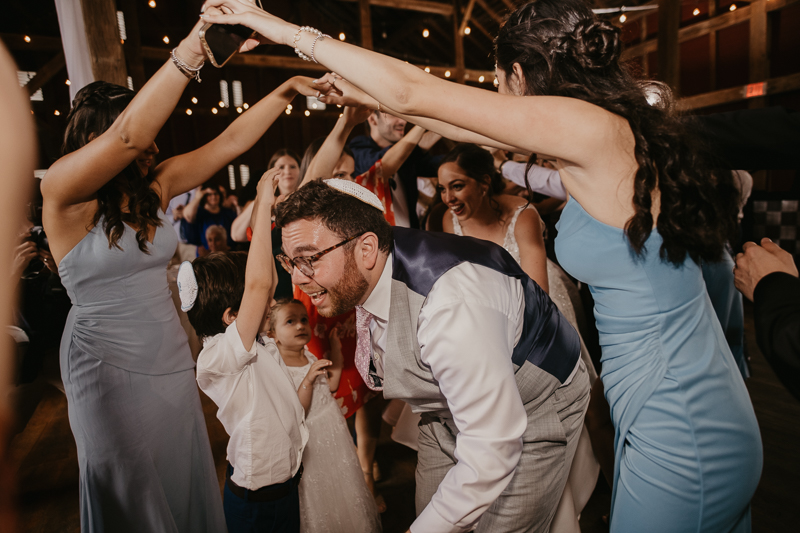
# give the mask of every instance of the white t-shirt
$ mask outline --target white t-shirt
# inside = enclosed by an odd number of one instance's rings
[[[252,490],[286,481],[294,476],[300,467],[304,448],[308,440],[304,411],[294,386],[273,339],[259,335],[249,351],[245,350],[234,320],[225,332],[206,339],[197,361],[197,381],[199,386],[218,406],[217,416],[230,436],[226,457],[235,469],[231,480],[241,487]]]

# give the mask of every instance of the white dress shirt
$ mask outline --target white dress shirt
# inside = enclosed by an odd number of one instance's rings
[[[430,502],[411,526],[412,533],[451,532],[469,531],[510,482],[522,452],[522,436],[527,426],[527,416],[516,385],[511,354],[521,335],[523,322],[524,296],[521,281],[483,266],[464,263],[453,268],[437,280],[422,307],[417,326],[422,361],[429,366],[447,400],[453,422],[459,430],[455,454],[458,462],[447,474]],[[377,285],[362,307],[376,317],[370,324],[376,371],[382,377],[391,299],[392,256],[390,255]]]
[[[232,481],[241,487],[252,490],[287,481],[297,473],[308,438],[304,412],[295,388],[273,339],[259,335],[249,351],[244,349],[235,321],[224,332],[206,339],[197,361],[197,381],[199,386],[218,406],[217,416],[230,436],[227,451],[227,458],[234,468]]]
[[[525,170],[528,163],[509,161],[502,164],[502,177],[524,188],[526,180],[530,185],[532,191],[554,198],[565,200],[567,199],[567,194],[558,171],[536,165],[532,165],[531,169],[526,176]]]

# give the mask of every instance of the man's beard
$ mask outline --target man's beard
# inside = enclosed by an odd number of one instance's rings
[[[318,309],[319,314],[325,317],[333,317],[344,313],[354,308],[359,302],[369,287],[369,284],[359,270],[355,260],[352,254],[348,253],[343,275],[340,281],[333,287],[327,290],[330,303],[330,308],[326,310]]]

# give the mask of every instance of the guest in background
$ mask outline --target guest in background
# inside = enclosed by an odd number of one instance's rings
[[[795,397],[800,401],[800,280],[798,276],[798,269],[791,255],[780,248],[768,238],[763,238],[760,246],[752,242],[745,243],[742,253],[737,254],[734,272],[736,286],[746,298],[754,302],[754,315],[757,341],[760,349],[780,380]]]
[[[223,226],[230,235],[231,226],[237,215],[236,211],[222,206],[222,195],[219,190],[212,187],[205,187],[198,190],[191,201],[183,209],[184,220],[188,223],[194,225],[195,231],[199,233],[201,237],[198,245],[209,250],[206,234],[207,229],[213,225]],[[228,237],[228,245],[233,247],[233,240]]]
[[[230,247],[228,245],[228,239],[227,232],[223,226],[217,225],[212,225],[207,228],[205,236],[208,243],[208,253],[221,252],[225,252],[230,251]]]

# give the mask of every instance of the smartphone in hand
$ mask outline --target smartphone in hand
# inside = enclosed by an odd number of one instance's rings
[[[255,33],[252,29],[242,25],[208,24],[203,25],[199,32],[199,38],[210,62],[217,68],[221,67],[231,59],[238,51],[242,43],[248,39],[254,37]],[[261,0],[254,0],[254,2],[259,8],[263,9]]]

